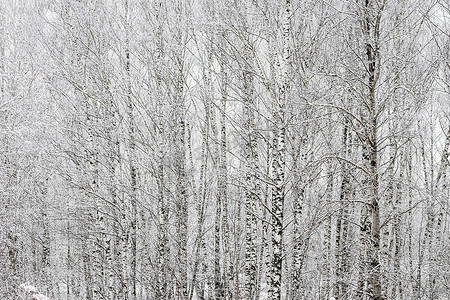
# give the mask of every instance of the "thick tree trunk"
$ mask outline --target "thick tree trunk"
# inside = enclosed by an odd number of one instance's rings
[[[260,200],[261,192],[260,183],[258,177],[259,168],[258,145],[255,114],[256,110],[256,101],[253,71],[254,73],[254,54],[252,51],[252,37],[247,33],[245,37],[242,62],[243,70],[243,110],[244,148],[242,149],[244,169],[245,195],[245,265],[244,288],[244,298],[248,300],[254,300],[256,296],[257,282],[257,216],[257,206]],[[245,24],[246,28],[249,25]]]
[[[367,97],[363,107],[364,112],[363,117],[364,123],[365,121],[363,143],[363,165],[367,173],[367,179],[363,188],[365,192],[366,203],[363,208],[361,224],[362,228],[361,236],[363,246],[365,241],[366,258],[361,258],[365,267],[361,270],[363,276],[367,278],[367,293],[370,299],[377,300],[383,299],[380,280],[381,276],[380,263],[379,259],[380,255],[380,214],[378,190],[379,189],[378,168],[378,143],[377,136],[379,109],[376,100],[376,87],[380,72],[380,54],[378,42],[379,40],[380,23],[384,2],[379,5],[372,0],[366,0],[363,9],[363,30],[365,42],[366,58],[366,69],[368,80],[367,85],[368,89],[366,93]]]
[[[177,219],[176,223],[177,227],[177,261],[178,265],[177,286],[177,299],[182,300],[187,299],[187,223],[188,219],[187,202],[187,192],[185,164],[185,131],[184,106],[182,94],[183,86],[182,79],[179,77],[177,89],[177,103],[178,107],[177,126],[177,151],[175,163],[176,165],[176,205]]]
[[[284,208],[285,186],[285,165],[286,147],[285,143],[286,133],[286,126],[285,111],[289,86],[290,66],[290,40],[291,0],[284,1],[284,17],[282,25],[282,38],[283,42],[282,61],[280,68],[280,72],[277,97],[274,101],[273,106],[273,114],[274,118],[273,131],[272,158],[272,176],[273,180],[272,197],[272,225],[273,229],[272,234],[272,254],[271,271],[269,275],[269,299],[274,300],[280,300],[282,293],[281,289],[282,277],[283,249],[283,226]]]
[[[246,299],[253,300],[255,295],[257,276],[257,267],[256,269],[257,259],[256,245],[257,237],[257,227],[256,208],[259,201],[260,193],[260,185],[257,177],[258,167],[258,156],[257,133],[255,127],[255,120],[254,111],[255,109],[253,79],[252,71],[248,69],[252,66],[252,60],[249,45],[245,45],[245,57],[244,86],[244,117],[245,143],[243,152],[245,156],[245,180],[246,184],[245,191],[245,225],[246,229],[245,260],[245,295]]]

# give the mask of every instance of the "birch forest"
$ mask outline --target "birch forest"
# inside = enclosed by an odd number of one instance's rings
[[[0,299],[9,300],[282,300],[450,300],[450,0],[0,0]]]

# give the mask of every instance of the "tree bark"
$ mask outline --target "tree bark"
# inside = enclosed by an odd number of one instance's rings
[[[278,87],[277,97],[274,101],[273,106],[273,115],[274,119],[273,128],[272,161],[272,176],[274,185],[272,189],[272,252],[271,272],[269,275],[269,299],[274,300],[280,300],[282,293],[281,289],[282,275],[283,251],[283,228],[285,185],[285,166],[286,147],[285,143],[286,133],[286,124],[285,113],[290,76],[290,43],[291,0],[286,0],[283,6],[284,12],[282,27],[282,38],[283,42],[282,57]]]

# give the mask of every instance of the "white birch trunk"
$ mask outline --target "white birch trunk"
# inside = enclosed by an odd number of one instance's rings
[[[156,103],[157,123],[155,130],[157,133],[157,171],[156,175],[157,187],[158,235],[157,236],[157,254],[156,258],[157,264],[157,272],[156,276],[157,284],[155,288],[154,296],[156,300],[170,299],[172,296],[169,276],[170,272],[170,255],[168,229],[169,217],[169,211],[165,193],[166,188],[165,179],[166,168],[165,170],[166,150],[165,140],[166,134],[166,128],[164,120],[165,116],[164,113],[167,107],[164,103],[162,76],[164,52],[163,33],[163,6],[162,1],[156,1],[153,8],[155,12],[156,24],[156,60],[155,65]]]
[[[302,282],[302,272],[305,259],[305,242],[306,238],[303,234],[304,229],[303,225],[303,209],[305,201],[307,180],[304,179],[307,175],[305,171],[304,171],[308,161],[308,157],[307,148],[309,139],[308,137],[307,128],[303,128],[302,131],[299,143],[299,150],[300,162],[296,162],[294,169],[296,173],[295,178],[296,184],[293,188],[294,201],[293,208],[293,215],[294,219],[293,230],[293,255],[291,275],[292,276],[290,296],[291,299],[301,299],[304,294],[304,288]]]
[[[350,276],[349,256],[350,256],[348,236],[350,230],[349,222],[350,214],[349,210],[350,198],[352,191],[350,168],[345,164],[342,165],[342,177],[340,185],[339,203],[340,207],[336,222],[335,249],[335,266],[336,284],[334,290],[334,297],[337,299],[342,299],[348,296],[349,290],[348,291]],[[344,157],[350,161],[353,159],[352,154],[352,146],[351,121],[346,117],[345,117],[343,132],[342,143],[344,151]]]
[[[269,299],[274,300],[280,300],[282,293],[281,289],[282,277],[283,249],[283,224],[284,208],[285,186],[285,165],[286,147],[285,143],[286,127],[285,113],[290,76],[290,41],[291,0],[284,1],[284,11],[282,27],[282,36],[283,44],[282,59],[279,78],[277,99],[274,99],[273,107],[274,125],[273,131],[272,168],[272,176],[274,185],[272,189],[272,224],[273,228],[272,237],[272,254],[271,271],[269,275]]]
[[[260,183],[257,177],[258,169],[258,148],[257,135],[255,121],[255,115],[256,105],[255,101],[253,76],[254,60],[250,46],[251,41],[249,35],[247,35],[244,47],[244,59],[243,63],[244,67],[243,73],[244,121],[244,146],[243,153],[244,157],[245,183],[245,278],[245,288],[244,297],[248,300],[254,300],[256,295],[257,277],[257,249],[256,245],[257,239],[257,220],[256,216],[257,210],[257,204],[260,198]]]
[[[231,263],[232,262],[230,244],[230,236],[228,220],[228,180],[227,157],[227,138],[226,119],[227,117],[226,112],[228,97],[228,75],[224,63],[225,58],[223,53],[220,58],[220,77],[221,83],[220,87],[221,91],[220,122],[220,151],[219,174],[219,180],[218,185],[220,201],[222,205],[222,236],[224,252],[224,259],[223,263],[224,275],[224,299],[232,299],[231,283],[233,282],[233,272],[232,274],[233,267]],[[225,37],[222,35],[222,49],[224,44]]]
[[[390,279],[391,275],[392,261],[392,245],[394,237],[393,232],[394,226],[391,221],[393,218],[393,214],[396,207],[393,202],[394,200],[394,169],[396,160],[397,146],[394,137],[393,122],[390,123],[389,130],[390,134],[389,143],[389,159],[387,171],[388,181],[386,189],[383,210],[384,218],[381,243],[381,265],[382,295],[386,297],[392,287]]]
[[[175,134],[175,160],[174,160],[176,179],[175,209],[176,213],[176,239],[177,243],[176,258],[177,267],[176,268],[176,300],[184,300],[188,298],[187,257],[187,237],[188,215],[187,203],[188,205],[186,166],[185,117],[186,112],[184,100],[184,66],[185,38],[180,26],[182,25],[183,1],[176,1],[175,5],[178,26],[175,33],[175,69],[175,76],[174,97],[176,125]]]
[[[322,251],[322,258],[321,281],[321,300],[326,300],[330,299],[332,286],[331,285],[331,248],[332,226],[332,214],[330,208],[332,204],[333,200],[334,174],[332,162],[328,162],[327,171],[327,180],[326,195],[327,215],[324,224],[324,233]]]
[[[384,7],[384,2],[379,5],[370,0],[365,2],[363,9],[363,32],[365,41],[366,61],[366,69],[368,80],[368,91],[366,92],[367,98],[363,108],[366,110],[363,120],[366,124],[364,130],[364,136],[363,164],[367,172],[367,185],[362,188],[366,189],[365,198],[367,204],[364,204],[362,215],[362,233],[361,237],[366,244],[366,256],[363,260],[365,266],[362,271],[362,275],[367,279],[367,293],[370,299],[377,300],[384,299],[381,291],[380,272],[380,223],[379,200],[378,191],[379,187],[378,172],[378,143],[377,139],[378,119],[378,112],[379,108],[376,102],[376,89],[381,67],[380,62],[379,39],[381,14]]]
[[[125,0],[125,73],[126,79],[125,77],[126,88],[125,93],[128,124],[128,152],[127,152],[129,168],[130,187],[129,202],[128,206],[129,208],[129,234],[127,243],[128,261],[127,265],[129,266],[128,282],[128,286],[130,293],[130,300],[137,300],[137,216],[137,178],[136,155],[136,127],[134,113],[134,105],[132,93],[131,73],[130,38],[130,12],[129,1]]]

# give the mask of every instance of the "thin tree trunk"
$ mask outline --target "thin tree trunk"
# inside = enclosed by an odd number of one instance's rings
[[[412,212],[413,206],[413,189],[410,184],[408,187],[408,255],[410,278],[409,276],[413,299],[419,299],[420,291],[419,283],[415,280],[418,278],[414,276],[413,255],[413,226],[412,228],[413,216]],[[407,161],[407,177],[409,182],[412,182],[412,166],[413,162],[412,153],[412,146],[408,145],[406,161]],[[418,268],[417,272],[419,273],[420,269]]]
[[[306,167],[308,160],[307,148],[308,138],[307,129],[303,127],[303,132],[300,139],[299,150],[300,162],[296,162],[294,169],[296,173],[295,178],[296,184],[293,188],[294,199],[293,210],[294,223],[293,234],[293,258],[291,288],[292,289],[290,298],[295,299],[302,299],[304,292],[302,281],[302,273],[305,256],[304,252],[305,240],[303,233],[304,229],[302,225],[303,215],[303,208],[305,201],[306,187],[307,183],[304,178],[306,175],[304,171],[302,174],[302,169]]]
[[[199,182],[199,188],[197,189],[194,178],[192,178],[192,186],[194,201],[196,203],[197,217],[197,233],[194,257],[194,264],[192,278],[192,286],[189,291],[189,299],[193,298],[195,289],[196,297],[200,300],[204,300],[206,291],[204,282],[206,274],[207,268],[205,260],[206,260],[206,250],[204,234],[204,227],[206,204],[206,199],[205,184],[206,186],[205,175],[207,162],[206,151],[207,146],[206,141],[206,134],[203,133],[200,159],[201,163]],[[193,175],[194,164],[192,150],[192,143],[191,141],[192,135],[191,131],[188,126],[187,139],[187,143],[191,172]]]
[[[437,211],[437,216],[436,221],[432,220],[433,222],[431,231],[433,232],[429,242],[428,256],[429,258],[429,290],[429,298],[433,300],[437,299],[436,282],[436,276],[435,274],[438,270],[436,255],[433,253],[435,249],[439,249],[442,235],[442,227],[444,212],[444,207],[442,203],[439,203]],[[438,173],[435,180],[433,180],[433,167],[431,171],[431,197],[434,205],[435,190],[439,187],[441,179],[442,177],[442,190],[446,191],[446,174],[449,163],[448,159],[449,155],[450,141],[450,126],[449,128],[446,137],[443,149]],[[435,208],[431,211],[434,215],[436,213]],[[432,155],[431,162],[435,161],[434,160]],[[433,216],[429,215],[430,219]],[[432,147],[433,145],[433,139],[432,141]]]
[[[126,32],[125,41],[125,52],[126,92],[126,99],[128,123],[128,157],[129,165],[130,187],[130,216],[130,230],[128,238],[128,244],[129,266],[130,266],[128,278],[129,277],[128,282],[131,294],[130,295],[131,300],[137,300],[137,179],[136,156],[136,127],[134,115],[134,105],[132,96],[131,75],[130,38],[130,19],[129,4],[128,0],[125,0],[125,27]]]
[[[225,299],[231,299],[232,296],[230,288],[230,284],[233,280],[232,269],[231,261],[230,250],[228,215],[228,181],[227,158],[227,141],[226,118],[226,107],[228,95],[228,75],[224,63],[224,55],[222,55],[220,61],[221,98],[220,117],[220,150],[219,173],[218,187],[219,191],[220,202],[222,205],[222,236],[224,253],[223,258],[224,277],[223,281],[224,295]],[[222,45],[224,44],[222,40]]]
[[[401,231],[401,224],[403,223],[404,219],[401,214],[401,209],[403,204],[402,199],[404,195],[403,194],[402,186],[404,177],[405,163],[406,158],[403,151],[400,156],[399,177],[399,181],[397,184],[397,192],[393,214],[394,214],[393,231],[394,254],[393,263],[393,271],[394,283],[392,288],[391,299],[403,299],[403,289],[404,285],[401,278],[401,271],[400,267],[402,252],[403,245],[404,241],[403,236],[404,236]]]
[[[331,284],[331,248],[332,226],[332,214],[330,208],[332,204],[333,198],[334,176],[334,172],[332,163],[328,161],[327,172],[326,202],[327,210],[327,214],[324,225],[324,234],[322,252],[322,263],[321,278],[322,282],[321,287],[321,300],[328,300],[332,294],[330,292],[332,288]]]
[[[176,70],[175,87],[174,86],[175,94],[175,113],[176,119],[175,139],[176,137],[175,145],[176,149],[174,162],[176,178],[175,196],[176,226],[176,239],[177,243],[176,260],[177,265],[176,272],[177,285],[176,286],[176,300],[184,300],[188,298],[187,257],[187,245],[188,203],[187,186],[186,165],[185,118],[186,110],[184,100],[184,60],[185,42],[183,34],[179,26],[175,33],[176,62],[175,66]],[[180,27],[182,23],[183,1],[176,1],[175,8],[177,15],[177,22]]]
[[[421,148],[422,164],[426,191],[431,192],[431,194],[427,196],[426,200],[425,221],[425,229],[424,236],[420,239],[418,263],[416,280],[418,288],[420,298],[424,289],[423,284],[423,277],[424,277],[422,273],[423,269],[423,263],[427,261],[425,253],[427,252],[427,246],[430,245],[432,239],[433,233],[434,214],[433,195],[432,195],[430,182],[434,182],[431,177],[431,181],[428,176],[429,174],[426,165],[425,146],[422,138]],[[428,248],[428,252],[432,249]],[[430,168],[433,168],[432,163]]]
[[[169,213],[168,204],[165,198],[165,161],[166,157],[165,132],[164,112],[166,108],[164,101],[162,89],[162,76],[164,50],[163,37],[163,16],[162,1],[157,1],[154,6],[157,26],[156,37],[156,64],[155,68],[156,90],[156,97],[157,125],[156,127],[158,148],[157,161],[157,168],[156,179],[157,183],[158,219],[158,230],[157,243],[158,247],[157,258],[157,285],[155,291],[155,300],[171,299],[171,291],[169,275],[170,273],[170,255],[168,231]]]
[[[348,238],[350,229],[349,226],[349,221],[350,215],[349,208],[350,202],[349,202],[352,189],[350,169],[345,163],[342,168],[342,175],[339,199],[339,213],[337,217],[336,234],[336,245],[335,258],[336,264],[335,268],[336,278],[336,285],[334,291],[334,295],[336,299],[344,299],[348,297],[348,289],[350,277],[349,258],[350,258]],[[344,156],[348,161],[352,160],[352,138],[350,121],[346,116],[345,118],[343,132],[343,138],[342,142],[344,151]]]
[[[394,233],[393,230],[395,225],[391,225],[392,214],[397,207],[393,205],[394,197],[394,168],[396,159],[397,147],[394,138],[393,125],[390,123],[389,154],[389,159],[387,171],[388,180],[384,202],[384,220],[382,234],[381,255],[382,279],[382,293],[385,297],[389,295],[389,291],[391,287],[390,277],[392,276],[391,271],[392,261],[391,263],[392,250],[391,246],[395,237],[393,237]]]
[[[42,268],[43,274],[46,285],[46,291],[49,295],[52,287],[52,279],[49,272],[50,270],[51,245],[50,243],[51,241],[49,229],[48,204],[47,193],[48,195],[48,189],[47,185],[48,185],[49,178],[46,178],[42,185],[41,197],[42,197],[41,209],[42,225],[42,258],[41,256]]]

